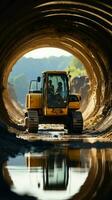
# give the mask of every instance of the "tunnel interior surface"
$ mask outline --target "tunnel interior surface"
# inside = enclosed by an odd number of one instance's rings
[[[91,88],[89,92],[89,101],[83,113],[85,121],[85,127],[90,127],[93,125],[102,131],[111,130],[112,128],[111,122],[112,118],[112,56],[111,58],[112,50],[112,5],[110,1],[106,0],[93,0],[95,1],[87,0],[77,0],[73,1],[65,0],[64,1],[58,0],[35,0],[13,1],[8,0],[4,1],[1,1],[0,12],[0,63],[0,121],[12,127],[16,127],[18,130],[18,123],[24,117],[24,113],[12,102],[8,93],[7,84],[9,75],[14,65],[20,57],[21,57],[26,53],[32,50],[43,47],[53,47],[60,48],[69,52],[81,60],[85,67],[90,80]]]

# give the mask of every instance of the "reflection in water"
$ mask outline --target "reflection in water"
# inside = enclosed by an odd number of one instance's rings
[[[76,149],[65,147],[60,147],[56,146],[51,150],[46,150],[40,153],[35,152],[31,151],[22,155],[21,154],[14,158],[10,157],[7,162],[4,162],[2,166],[3,170],[3,175],[7,184],[11,186],[11,191],[19,195],[27,194],[36,198],[36,199],[51,200],[78,199],[77,200],[85,199],[87,200],[94,199],[101,199],[102,190],[104,194],[104,184],[107,191],[106,185],[108,181],[110,189],[112,185],[109,181],[111,181],[112,159],[112,150],[110,149],[104,150],[88,149]],[[107,194],[109,196],[109,190]]]

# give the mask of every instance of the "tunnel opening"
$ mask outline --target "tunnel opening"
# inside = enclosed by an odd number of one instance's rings
[[[9,17],[8,21],[4,15],[4,23],[2,27],[1,34],[1,42],[2,46],[1,51],[1,57],[0,71],[1,75],[0,79],[0,83],[1,95],[0,93],[1,105],[0,103],[1,113],[0,118],[4,123],[9,124],[18,128],[17,124],[9,117],[6,106],[6,102],[9,102],[9,98],[7,90],[7,85],[9,74],[17,60],[21,57],[26,53],[36,48],[53,46],[51,47],[61,48],[68,51],[81,60],[85,67],[90,80],[91,85],[90,96],[89,102],[86,109],[83,114],[85,118],[86,126],[91,127],[94,123],[98,128],[101,124],[101,130],[106,130],[111,126],[111,122],[112,114],[111,116],[112,98],[111,92],[112,90],[112,85],[111,54],[112,50],[111,43],[111,8],[110,4],[99,1],[92,2],[90,1],[85,2],[79,1],[73,2],[75,1],[40,1],[37,3],[32,1],[22,6],[16,2],[17,4],[14,3],[9,6],[13,11],[14,18],[10,17],[10,9],[6,8]],[[12,114],[16,116],[17,112],[13,113],[12,105],[9,103],[8,107],[9,107]],[[14,10],[18,10],[16,14]],[[108,123],[106,122],[108,117]],[[99,118],[101,123],[100,125]]]
[[[58,71],[63,70],[67,72],[69,74],[70,78],[70,93],[74,94],[77,93],[81,95],[81,112],[85,109],[87,104],[84,102],[87,102],[89,97],[89,93],[90,87],[89,79],[85,68],[82,62],[76,57],[64,50],[58,48],[49,47],[45,48],[40,48],[36,50],[36,49],[26,54],[17,61],[13,67],[11,72],[9,74],[7,88],[10,101],[10,106],[12,102],[12,105],[18,113],[18,117],[16,121],[16,123],[24,124],[25,102],[26,94],[28,93],[29,89],[30,82],[31,80],[35,80],[38,76],[42,77],[42,72],[51,70]],[[13,118],[12,113],[9,108],[6,101],[6,107],[10,117],[14,122],[14,116]],[[19,115],[20,112],[20,117]]]
[[[21,58],[17,61],[9,75],[8,80],[8,89],[10,97],[19,104],[20,104],[20,106],[24,108],[25,106],[25,97],[28,91],[28,87],[30,83],[30,81],[37,78],[37,76],[41,76],[43,71],[54,70],[64,70],[68,73],[71,78],[70,79],[70,83],[71,93],[80,93],[81,95],[81,86],[83,86],[88,82],[89,84],[89,79],[84,66],[79,60],[79,59],[75,57],[71,54],[66,51],[56,48],[49,47],[47,48],[41,48],[30,52],[26,54]],[[50,54],[52,55],[50,57],[49,53]],[[76,80],[73,79],[77,78],[76,79]]]

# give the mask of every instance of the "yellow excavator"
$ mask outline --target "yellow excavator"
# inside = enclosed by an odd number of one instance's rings
[[[65,128],[67,128],[69,133],[73,134],[77,133],[78,134],[82,133],[83,127],[83,120],[82,113],[79,111],[80,107],[80,99],[81,99],[80,95],[76,94],[70,94],[69,85],[69,78],[66,72],[64,71],[47,71],[42,73],[42,77],[37,77],[37,80],[31,80],[29,88],[29,92],[26,96],[26,101],[25,105],[26,109],[25,116],[25,124],[26,130],[27,128],[29,132],[37,132],[39,124],[64,124]]]

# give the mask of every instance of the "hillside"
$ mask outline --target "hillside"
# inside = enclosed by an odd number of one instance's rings
[[[73,57],[74,56],[63,56],[57,57],[53,56],[53,57],[39,59],[27,58],[23,57],[19,60],[18,60],[13,69],[11,73],[10,72],[9,81],[10,81],[17,76],[21,74],[24,74],[28,82],[29,81],[32,79],[36,79],[36,77],[40,75],[41,77],[41,73],[46,70],[63,70],[68,66],[71,61]]]

